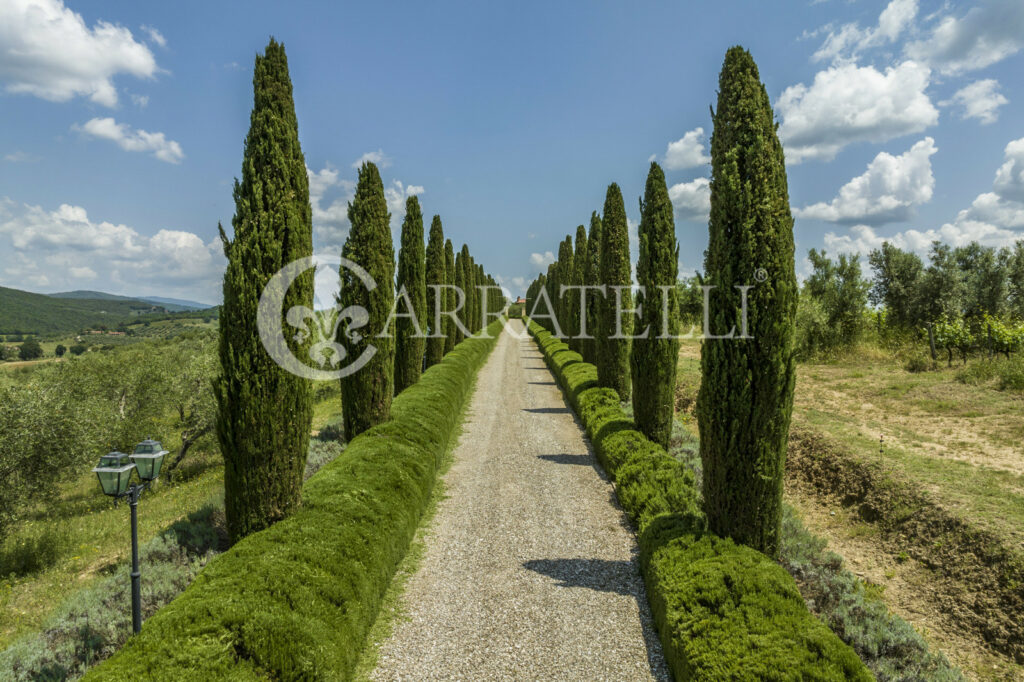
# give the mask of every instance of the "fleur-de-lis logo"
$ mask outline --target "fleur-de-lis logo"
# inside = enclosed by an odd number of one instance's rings
[[[354,373],[363,367],[376,354],[376,347],[369,343],[351,364],[342,364],[350,352],[341,341],[340,329],[345,340],[356,347],[364,338],[358,330],[369,323],[368,310],[355,304],[340,310],[337,305],[321,312],[302,305],[292,306],[287,312],[283,311],[285,294],[297,278],[306,271],[325,266],[333,267],[337,271],[342,267],[356,276],[344,278],[353,286],[357,280],[371,292],[377,286],[371,275],[355,263],[342,257],[315,255],[289,263],[271,278],[260,296],[257,324],[264,347],[277,364],[289,372],[308,379],[325,380],[337,379]],[[307,349],[309,364],[297,358],[287,340],[281,317],[291,328],[288,333],[294,344]]]

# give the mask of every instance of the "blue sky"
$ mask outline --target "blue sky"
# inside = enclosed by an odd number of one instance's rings
[[[252,60],[273,34],[288,50],[302,144],[311,176],[316,247],[336,253],[348,229],[345,211],[360,158],[374,158],[381,165],[397,229],[405,196],[419,193],[425,215],[440,214],[455,246],[466,242],[478,260],[517,294],[547,263],[559,240],[601,208],[607,183],[620,183],[633,227],[650,158],[663,162],[675,205],[682,274],[701,267],[706,238],[709,119],[724,51],[736,43],[751,49],[772,100],[786,151],[801,273],[808,248],[865,252],[887,238],[924,254],[931,239],[1004,245],[1024,236],[1024,4],[1020,0],[825,2],[605,3],[250,3],[244,11],[227,3],[166,3],[0,0],[0,285],[45,292],[79,289],[219,301],[223,259],[216,237],[217,221],[231,224],[231,180],[238,175],[250,110]]]

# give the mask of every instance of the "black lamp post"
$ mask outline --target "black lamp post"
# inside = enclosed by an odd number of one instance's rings
[[[163,460],[168,451],[163,450],[160,442],[148,439],[139,443],[131,455],[114,451],[101,457],[99,465],[91,470],[97,474],[103,493],[114,498],[116,507],[118,498],[127,497],[130,508],[132,547],[132,569],[131,573],[133,634],[141,631],[141,587],[138,551],[137,516],[137,504],[143,490],[151,485],[159,475]],[[135,484],[130,484],[133,471],[137,472],[142,482]]]

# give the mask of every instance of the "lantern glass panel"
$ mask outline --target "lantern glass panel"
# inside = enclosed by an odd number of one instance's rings
[[[131,473],[135,468],[135,464],[129,463],[124,466],[105,466],[95,467],[92,471],[96,473],[104,493],[110,496],[117,496],[125,493],[129,485],[131,477]]]

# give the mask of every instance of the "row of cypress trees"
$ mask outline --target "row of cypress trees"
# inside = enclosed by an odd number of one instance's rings
[[[280,368],[263,346],[257,324],[258,302],[268,283],[287,264],[312,256],[312,215],[306,166],[301,148],[285,48],[272,38],[262,55],[256,56],[253,81],[254,102],[242,165],[242,179],[234,185],[233,239],[220,232],[228,262],[224,277],[219,346],[222,373],[213,381],[217,404],[217,434],[225,464],[225,498],[228,529],[234,542],[285,517],[299,504],[312,420],[312,387],[310,381]],[[377,285],[370,291],[348,268],[340,268],[339,310],[358,305],[368,312],[369,322],[359,327],[353,319],[339,325],[337,340],[353,361],[373,344],[372,356],[360,370],[342,378],[341,387],[345,434],[349,439],[389,418],[392,397],[417,381],[423,369],[438,363],[466,334],[449,316],[434,316],[434,310],[455,311],[469,334],[478,332],[506,304],[496,282],[472,256],[464,244],[456,257],[451,240],[445,238],[440,216],[434,215],[425,247],[422,209],[417,196],[407,198],[396,267],[389,212],[379,171],[372,162],[359,167],[356,193],[347,210],[351,228],[341,255],[365,269]],[[305,271],[283,294],[283,312],[302,305],[313,311],[313,269]],[[305,358],[313,339],[286,340],[295,357]],[[495,287],[482,294],[479,286]]]
[[[793,234],[783,150],[777,136],[773,111],[752,56],[740,46],[727,51],[720,76],[717,108],[712,111],[711,165],[711,209],[703,281],[709,286],[706,335],[702,344],[702,381],[697,403],[705,511],[711,531],[774,556],[778,552],[783,474],[794,387],[793,337],[797,298]],[[588,236],[578,227],[575,250],[569,237],[559,245],[558,259],[528,287],[526,311],[555,334],[576,335],[582,320],[593,339],[570,339],[570,347],[596,366],[599,385],[616,390],[623,401],[633,400],[635,427],[653,441],[667,448],[672,428],[676,370],[679,348],[678,251],[671,203],[662,169],[652,162],[640,206],[636,312],[631,314],[631,277],[627,222],[621,191],[615,183],[608,187],[602,216],[593,213]],[[563,301],[561,285],[606,285],[607,296],[589,292],[585,308],[579,307],[577,291]],[[623,316],[616,318],[616,296]]]

